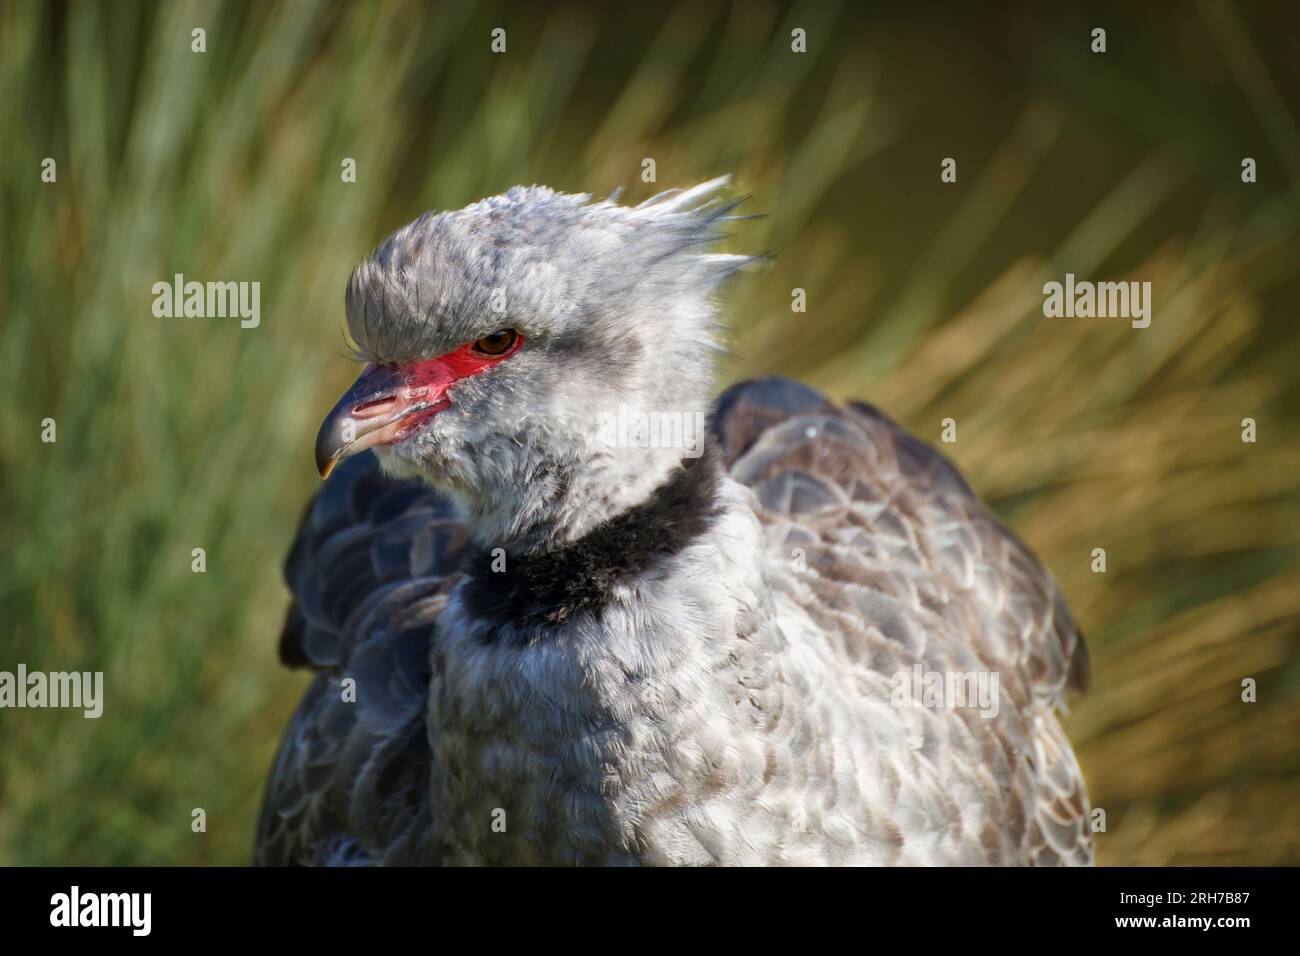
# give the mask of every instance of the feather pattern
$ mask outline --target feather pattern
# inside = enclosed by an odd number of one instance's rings
[[[543,643],[490,641],[456,596],[467,531],[443,495],[415,482],[384,479],[369,454],[347,462],[330,478],[305,515],[285,572],[295,597],[281,641],[282,659],[317,672],[284,738],[269,782],[257,837],[256,860],[262,864],[553,863],[1079,864],[1092,861],[1083,777],[1055,715],[1068,688],[1084,689],[1088,666],[1082,639],[1049,572],[983,506],[953,466],[867,405],[834,406],[814,390],[781,378],[735,385],[716,404],[713,428],[725,471],[717,490],[720,515],[674,562],[622,587],[606,607],[568,621]],[[998,675],[997,708],[899,705],[899,677],[916,674]],[[346,700],[344,678],[355,680],[355,701]]]

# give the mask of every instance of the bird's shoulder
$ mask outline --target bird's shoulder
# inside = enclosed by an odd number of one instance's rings
[[[468,535],[444,496],[418,481],[393,479],[383,474],[372,452],[342,462],[305,508],[283,571],[293,600],[280,639],[280,657],[285,666],[327,669],[349,660],[359,641],[372,634],[374,618],[388,616],[399,607],[408,608],[407,618],[433,620],[455,579]]]
[[[420,483],[384,477],[372,453],[347,460],[337,468],[305,509],[284,570],[292,598],[279,643],[280,658],[288,667],[312,669],[316,674],[287,729],[268,784],[257,836],[256,859],[262,863],[332,863],[400,861],[422,836],[411,827],[428,798],[427,769],[430,758],[423,718],[429,678],[429,652],[437,620],[454,583],[467,534],[444,497]]]
[[[1083,638],[1052,575],[1021,540],[993,515],[950,461],[871,406],[856,401],[839,407],[815,390],[787,379],[769,378],[735,385],[719,399],[713,426],[732,477],[751,488],[759,520],[765,528],[778,586],[843,656],[845,674],[864,667],[876,684],[919,663],[923,672],[997,674],[1002,712],[995,720],[974,720],[968,712],[949,713],[948,740],[967,744],[936,748],[949,761],[963,761],[962,773],[1001,781],[989,794],[1002,793],[1005,827],[1019,832],[1005,847],[1021,859],[1080,862],[1091,858],[1083,783],[1071,749],[1055,717],[1067,689],[1084,690],[1089,675]],[[974,742],[987,732],[988,748]]]
[[[841,408],[810,387],[783,378],[767,378],[733,385],[718,401],[713,425],[731,476],[754,489],[763,522],[815,545],[813,572],[876,588],[888,584],[872,571],[913,571],[909,579],[892,582],[917,610],[933,610],[959,595],[978,603],[986,619],[971,622],[971,635],[988,664],[1018,664],[1036,692],[1056,701],[1067,687],[1082,692],[1088,684],[1088,659],[1082,635],[1053,576],[1023,542],[987,508],[953,464],[939,452],[908,433],[878,409],[858,401]]]

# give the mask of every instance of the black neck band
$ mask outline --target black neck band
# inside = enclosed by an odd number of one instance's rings
[[[561,624],[581,611],[599,609],[607,603],[614,588],[652,569],[659,562],[681,551],[707,529],[720,510],[716,493],[721,469],[710,442],[702,456],[686,459],[647,500],[604,522],[579,539],[543,553],[498,556],[497,565],[504,570],[493,570],[494,559],[490,549],[478,548],[466,557],[459,595],[470,615],[502,625],[508,623],[520,627]]]

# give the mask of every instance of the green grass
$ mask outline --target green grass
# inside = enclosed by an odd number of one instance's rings
[[[727,378],[777,371],[880,405],[930,442],[947,416],[959,421],[959,443],[944,450],[1056,572],[1091,641],[1095,687],[1069,717],[1095,804],[1108,810],[1098,858],[1109,863],[1300,863],[1300,593],[1295,305],[1300,292],[1297,103],[1269,90],[1293,72],[1295,21],[1286,6],[1107,14],[1112,52],[1096,58],[1082,41],[1092,21],[1031,6],[1001,14],[932,16],[814,4],[636,6],[614,17],[597,6],[332,4],[0,3],[0,127],[7,131],[0,177],[0,668],[104,670],[107,702],[100,721],[55,711],[0,711],[0,863],[246,863],[262,779],[305,678],[278,668],[274,645],[287,597],[278,574],[300,507],[316,485],[310,448],[319,419],[356,370],[342,359],[342,290],[352,267],[375,242],[428,207],[453,208],[522,181],[599,194],[625,184],[629,200],[729,171],[762,219],[738,224],[733,248],[775,252],[771,266],[738,284],[728,303],[735,334]],[[1042,282],[1062,274],[1152,280],[1157,299],[1152,327],[1042,318]],[[173,275],[262,282],[262,324],[153,318],[151,285]],[[1260,183],[1239,182],[1240,156],[1259,159]],[[939,158],[958,157],[958,184],[939,183]],[[488,55],[489,32],[507,26],[508,54]],[[1259,703],[1239,703],[1240,678],[1259,680]],[[808,30],[809,54],[789,53],[792,26]],[[790,315],[791,288],[807,289],[809,313]],[[1244,416],[1259,420],[1258,444],[1238,440]],[[1108,573],[1089,572],[1092,547],[1108,549]],[[658,184],[639,182],[642,158],[656,158]],[[39,182],[45,156],[58,160],[58,183]],[[207,29],[207,54],[189,51],[194,26]],[[358,182],[340,182],[342,158],[357,159]],[[39,441],[45,417],[57,420],[58,443]],[[207,811],[207,833],[190,832],[193,808]],[[207,550],[207,573],[190,571],[194,547]]]

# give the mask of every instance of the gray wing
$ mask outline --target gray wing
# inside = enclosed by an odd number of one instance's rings
[[[286,731],[267,786],[256,837],[255,862],[262,865],[412,863],[428,827],[430,754],[425,717],[429,677],[429,650],[437,619],[452,585],[466,535],[443,498],[416,482],[395,482],[381,475],[372,453],[342,462],[307,508],[284,572],[293,597],[279,644],[283,663],[317,672]]]
[[[753,488],[771,549],[786,563],[795,546],[804,550],[812,584],[799,583],[796,599],[825,632],[874,645],[845,650],[845,667],[867,658],[878,674],[920,660],[928,669],[966,671],[973,665],[1000,674],[1002,713],[993,721],[953,716],[945,739],[915,755],[917,778],[942,781],[946,773],[984,782],[985,799],[996,811],[981,832],[961,835],[973,858],[996,863],[1091,863],[1092,856],[1087,800],[1081,773],[1055,715],[1067,688],[1083,691],[1088,681],[1088,660],[1082,637],[1051,574],[986,508],[951,464],[868,405],[857,403],[838,409],[813,389],[775,377],[733,386],[720,398],[714,425],[733,476]]]

